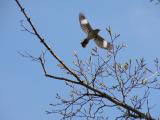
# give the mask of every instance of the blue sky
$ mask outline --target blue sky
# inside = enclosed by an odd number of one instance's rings
[[[60,0],[49,0],[41,1],[37,0],[31,1],[21,0],[22,5],[25,7],[27,12],[40,33],[46,40],[57,54],[68,64],[72,64],[73,58],[73,51],[76,50],[81,57],[87,57],[89,52],[95,45],[92,41],[86,49],[81,48],[80,42],[85,36],[79,25],[78,16],[79,12],[84,12],[94,28],[99,28],[102,30],[99,34],[107,38],[108,36],[105,28],[110,25],[113,31],[121,34],[119,40],[123,43],[125,43],[129,46],[123,52],[122,60],[126,60],[130,58],[137,58],[144,57],[148,62],[146,63],[150,64],[154,58],[160,56],[159,50],[160,38],[160,13],[159,15],[160,6],[150,3],[149,0],[107,0],[95,1],[87,0],[72,0],[68,1]],[[26,32],[21,31],[20,20],[25,20],[14,0],[10,1],[2,0],[0,2],[0,42],[1,40],[0,49],[0,96],[0,120],[54,120],[58,119],[58,116],[45,114],[45,110],[50,109],[48,105],[50,103],[54,103],[57,101],[55,98],[57,92],[65,95],[64,90],[67,90],[64,83],[45,78],[39,64],[23,58],[17,53],[26,51],[38,57],[44,49],[36,37]],[[56,74],[63,75],[55,66],[57,63],[53,58],[48,57],[49,61],[53,63],[49,67],[52,72]],[[154,98],[160,98],[159,94],[155,94]],[[159,101],[153,100],[157,102]]]

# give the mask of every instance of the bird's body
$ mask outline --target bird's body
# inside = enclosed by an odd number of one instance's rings
[[[98,29],[92,29],[92,28],[89,23],[85,16],[81,13],[80,12],[79,17],[80,25],[82,29],[87,35],[87,36],[81,43],[82,47],[86,47],[89,42],[89,41],[93,39],[97,45],[99,47],[110,50],[112,49],[112,45],[99,35],[98,34],[100,30]]]

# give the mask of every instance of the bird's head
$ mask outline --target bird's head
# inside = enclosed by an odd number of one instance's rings
[[[100,29],[95,29],[95,32],[98,33],[100,32]]]

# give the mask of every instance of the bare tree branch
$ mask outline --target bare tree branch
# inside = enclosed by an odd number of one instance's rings
[[[160,66],[158,58],[155,61],[156,73],[149,69],[143,58],[135,61],[135,67],[131,59],[124,63],[118,63],[117,57],[122,49],[127,46],[123,44],[118,45],[114,44],[120,35],[121,34],[113,34],[110,26],[107,30],[109,34],[113,45],[113,49],[111,53],[106,52],[106,56],[101,57],[99,53],[97,48],[92,50],[91,54],[88,61],[81,60],[76,53],[75,56],[76,60],[74,63],[76,69],[72,69],[63,62],[57,55],[49,46],[45,41],[45,39],[40,35],[30,19],[22,6],[18,0],[15,1],[29,24],[32,30],[27,29],[22,22],[21,25],[23,29],[31,34],[35,35],[52,56],[54,58],[59,62],[59,67],[66,70],[71,76],[72,74],[74,80],[68,78],[56,76],[49,73],[45,65],[45,57],[43,53],[38,59],[29,54],[25,55],[19,53],[24,57],[29,57],[33,60],[35,60],[39,62],[46,77],[62,81],[64,81],[71,91],[69,98],[65,99],[59,95],[57,95],[57,99],[59,99],[62,103],[54,104],[49,104],[54,107],[58,106],[56,110],[50,111],[52,112],[47,111],[47,113],[57,113],[62,115],[64,117],[61,119],[73,119],[75,116],[88,119],[98,119],[100,118],[105,119],[103,115],[98,117],[98,114],[102,113],[104,109],[109,107],[112,108],[116,108],[122,114],[115,119],[138,119],[153,120],[155,119],[151,116],[148,98],[150,89],[160,89],[160,86],[156,78],[160,72]],[[132,93],[138,89],[143,89],[144,92],[140,97]],[[143,107],[147,103],[147,112],[141,112]],[[98,62],[92,62],[93,59]],[[112,79],[112,82],[108,81]],[[105,118],[108,119],[108,116]]]

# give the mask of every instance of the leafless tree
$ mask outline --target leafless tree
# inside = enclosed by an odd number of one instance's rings
[[[58,93],[56,98],[59,100],[59,103],[54,104],[50,104],[50,106],[53,106],[53,109],[49,111],[45,111],[49,114],[54,113],[60,114],[64,120],[67,119],[74,119],[78,118],[90,120],[91,119],[104,120],[109,119],[124,120],[122,119],[130,120],[137,119],[152,120],[156,119],[152,115],[150,103],[149,99],[151,91],[160,89],[160,84],[157,78],[160,76],[160,63],[157,57],[154,61],[155,68],[150,68],[145,62],[144,58],[134,60],[130,59],[124,63],[120,63],[118,58],[120,54],[121,50],[127,46],[123,44],[118,44],[117,41],[120,35],[112,33],[111,27],[108,27],[106,30],[110,36],[110,40],[113,44],[113,48],[111,52],[107,51],[102,55],[98,48],[94,48],[90,53],[90,57],[84,60],[79,57],[78,53],[74,52],[75,62],[74,60],[72,68],[65,63],[49,46],[46,42],[44,38],[40,35],[27,13],[18,0],[15,0],[26,20],[29,24],[32,29],[27,29],[23,23],[21,24],[25,31],[26,31],[37,37],[47,51],[42,53],[39,57],[35,57],[27,53],[21,56],[26,57],[38,62],[41,66],[45,76],[54,80],[64,81],[69,88],[69,94],[67,98],[62,97]],[[66,77],[57,76],[51,73],[47,70],[45,56],[46,52],[50,53],[51,57],[52,57],[59,62],[58,66],[66,76]],[[108,113],[111,109],[115,111],[116,115],[112,116]]]

